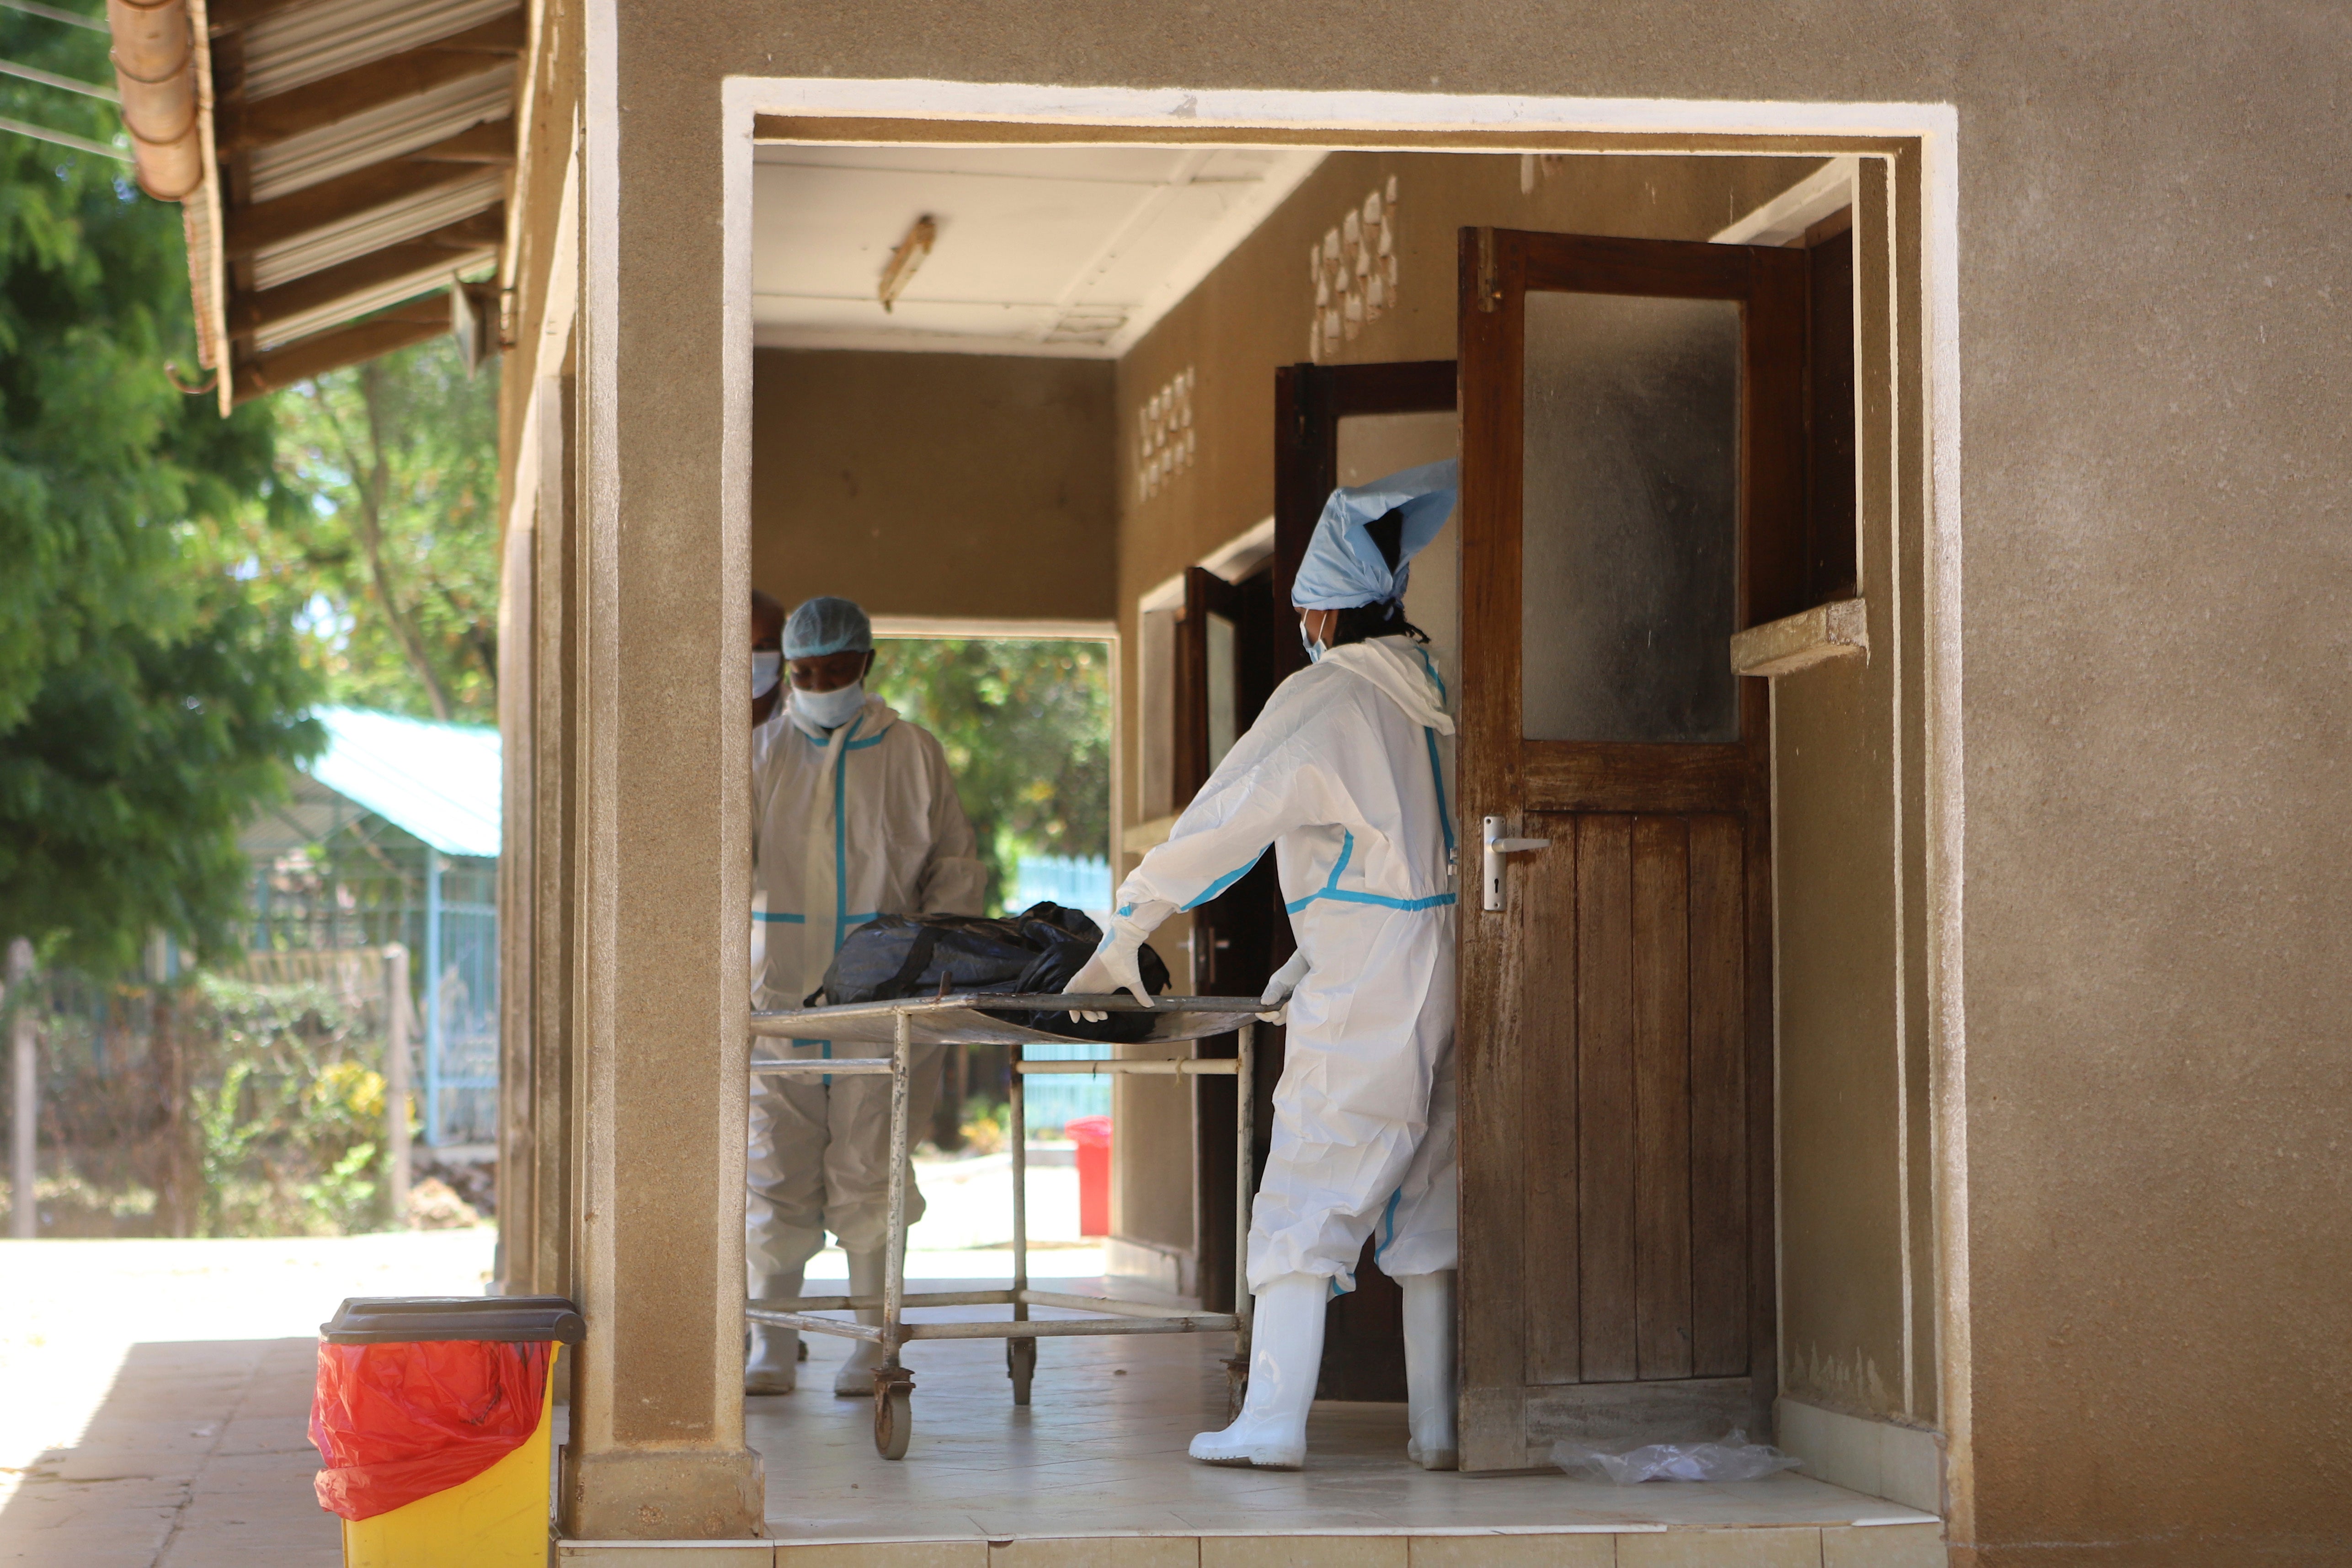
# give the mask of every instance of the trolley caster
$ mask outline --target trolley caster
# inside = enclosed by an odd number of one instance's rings
[[[1007,1375],[1012,1380],[1015,1407],[1027,1407],[1031,1402],[1031,1390],[1037,1360],[1037,1343],[1034,1338],[1009,1338],[1006,1342]]]
[[[875,1373],[874,1436],[877,1454],[887,1460],[901,1460],[907,1454],[911,1435],[911,1393],[915,1384],[903,1367],[884,1367]]]

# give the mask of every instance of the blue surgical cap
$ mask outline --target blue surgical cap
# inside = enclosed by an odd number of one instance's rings
[[[1336,489],[1327,501],[1293,583],[1292,603],[1303,609],[1338,609],[1374,605],[1402,597],[1409,582],[1409,561],[1437,535],[1453,510],[1458,488],[1457,461],[1451,459],[1399,472],[1365,485]],[[1401,513],[1396,565],[1392,568],[1368,528],[1393,510]]]
[[[821,657],[845,651],[869,651],[873,647],[871,622],[861,607],[854,602],[838,596],[820,596],[806,600],[792,612],[783,633],[783,653],[787,659]]]

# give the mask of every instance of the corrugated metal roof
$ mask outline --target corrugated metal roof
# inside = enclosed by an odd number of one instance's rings
[[[311,310],[278,320],[257,332],[257,344],[264,353],[312,333],[381,309],[404,302],[446,283],[452,275],[470,271],[495,262],[498,253],[495,247],[486,246],[470,250],[451,250],[427,267],[331,300]]]
[[[421,235],[501,204],[508,176],[502,168],[491,167],[455,173],[450,181],[373,208],[332,226],[315,229],[257,251],[253,265],[255,288],[265,290]]]
[[[208,175],[185,208],[194,298],[208,366],[221,371],[221,407],[428,339],[445,329],[454,279],[496,264],[502,245],[521,55],[528,50],[538,16],[520,0],[216,0],[197,13],[199,118]]]
[[[500,853],[502,790],[499,734],[494,728],[442,723],[350,708],[324,708],[316,712],[330,734],[328,752],[305,771],[312,779],[390,821],[445,854],[493,858]]]
[[[514,0],[318,0],[263,16],[246,28],[245,91],[253,100],[282,93],[362,64],[460,32],[514,8]]]
[[[267,202],[383,161],[418,151],[482,123],[511,113],[516,73],[512,62],[499,59],[483,72],[362,110],[313,130],[256,147],[249,155],[250,203]]]

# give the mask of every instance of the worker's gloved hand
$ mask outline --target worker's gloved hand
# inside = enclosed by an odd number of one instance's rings
[[[1259,1020],[1272,1024],[1280,1024],[1286,1021],[1287,1001],[1308,970],[1307,955],[1300,949],[1272,976],[1260,999],[1265,1010],[1257,1014]]]
[[[1140,973],[1138,955],[1148,932],[1129,921],[1115,916],[1109,921],[1109,931],[1099,949],[1066,985],[1065,994],[1108,994],[1124,989],[1147,1006],[1151,999]],[[1108,1012],[1097,1010],[1073,1010],[1070,1016],[1097,1023],[1108,1018]]]

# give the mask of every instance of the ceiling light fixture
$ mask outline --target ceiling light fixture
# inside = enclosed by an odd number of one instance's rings
[[[930,214],[919,216],[893,251],[881,275],[877,294],[886,312],[893,311],[894,304],[932,247],[937,235],[937,225]]]

